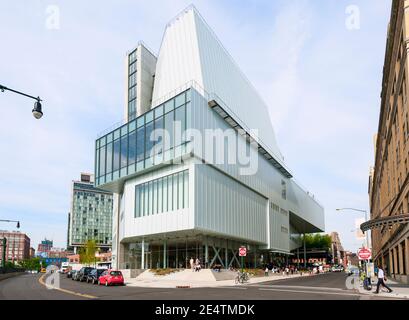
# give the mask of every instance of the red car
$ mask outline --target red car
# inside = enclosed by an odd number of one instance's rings
[[[124,279],[122,274],[121,271],[109,270],[107,270],[102,273],[98,280],[98,285],[103,285],[107,286],[114,285],[124,285]]]

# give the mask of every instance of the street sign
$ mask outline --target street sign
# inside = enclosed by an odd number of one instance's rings
[[[358,252],[358,258],[361,260],[370,260],[372,256],[371,250],[367,248],[361,248]]]
[[[247,253],[247,248],[245,247],[241,247],[239,250],[239,256],[242,257],[246,257]]]

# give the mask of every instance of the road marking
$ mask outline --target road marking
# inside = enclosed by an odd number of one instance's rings
[[[96,299],[99,298],[91,295],[79,293],[72,291],[60,288],[53,288],[53,290],[57,290],[65,293],[73,295],[90,299]],[[39,279],[39,283],[46,287],[48,287],[47,286],[44,281],[46,274],[43,274]]]
[[[249,288],[241,287],[229,287],[223,286],[225,287],[221,286],[223,287],[214,287],[214,288],[229,289],[242,290],[246,290]]]
[[[323,287],[296,286],[292,286],[276,285],[252,285],[252,287],[267,288],[287,289],[303,289],[318,290],[322,290],[340,292],[346,292],[346,289],[335,288]]]
[[[360,296],[360,294],[347,293],[335,292],[316,291],[297,290],[276,289],[267,289],[259,288],[260,291],[267,291],[286,292],[300,293],[315,294],[333,295],[350,296]]]

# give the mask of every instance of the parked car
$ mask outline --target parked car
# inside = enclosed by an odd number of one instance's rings
[[[102,274],[104,272],[108,270],[106,269],[94,269],[88,274],[86,282],[89,283],[95,284],[97,283],[99,278]]]
[[[95,268],[89,267],[85,267],[81,268],[76,277],[76,280],[82,282],[82,281],[86,281],[89,274]]]
[[[107,286],[114,285],[124,285],[124,279],[122,274],[121,271],[111,270],[105,270],[101,275],[98,280],[98,285],[103,285]]]
[[[79,274],[79,271],[78,270],[74,270],[73,272],[72,270],[72,277],[71,275],[72,280],[77,281],[77,278]]]
[[[68,270],[66,274],[67,276],[67,278],[72,278],[74,273],[77,271],[73,270]]]
[[[333,272],[342,272],[344,268],[341,266],[333,266],[331,270]]]

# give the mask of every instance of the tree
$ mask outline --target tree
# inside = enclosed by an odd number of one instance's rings
[[[332,241],[330,236],[325,234],[307,234],[306,236],[305,234],[306,247],[309,249],[320,249],[329,250],[331,247],[331,243]]]
[[[95,255],[98,249],[95,240],[88,240],[85,246],[86,247],[81,248],[79,253],[80,257],[80,262],[83,264],[90,265],[90,264],[95,262]]]

